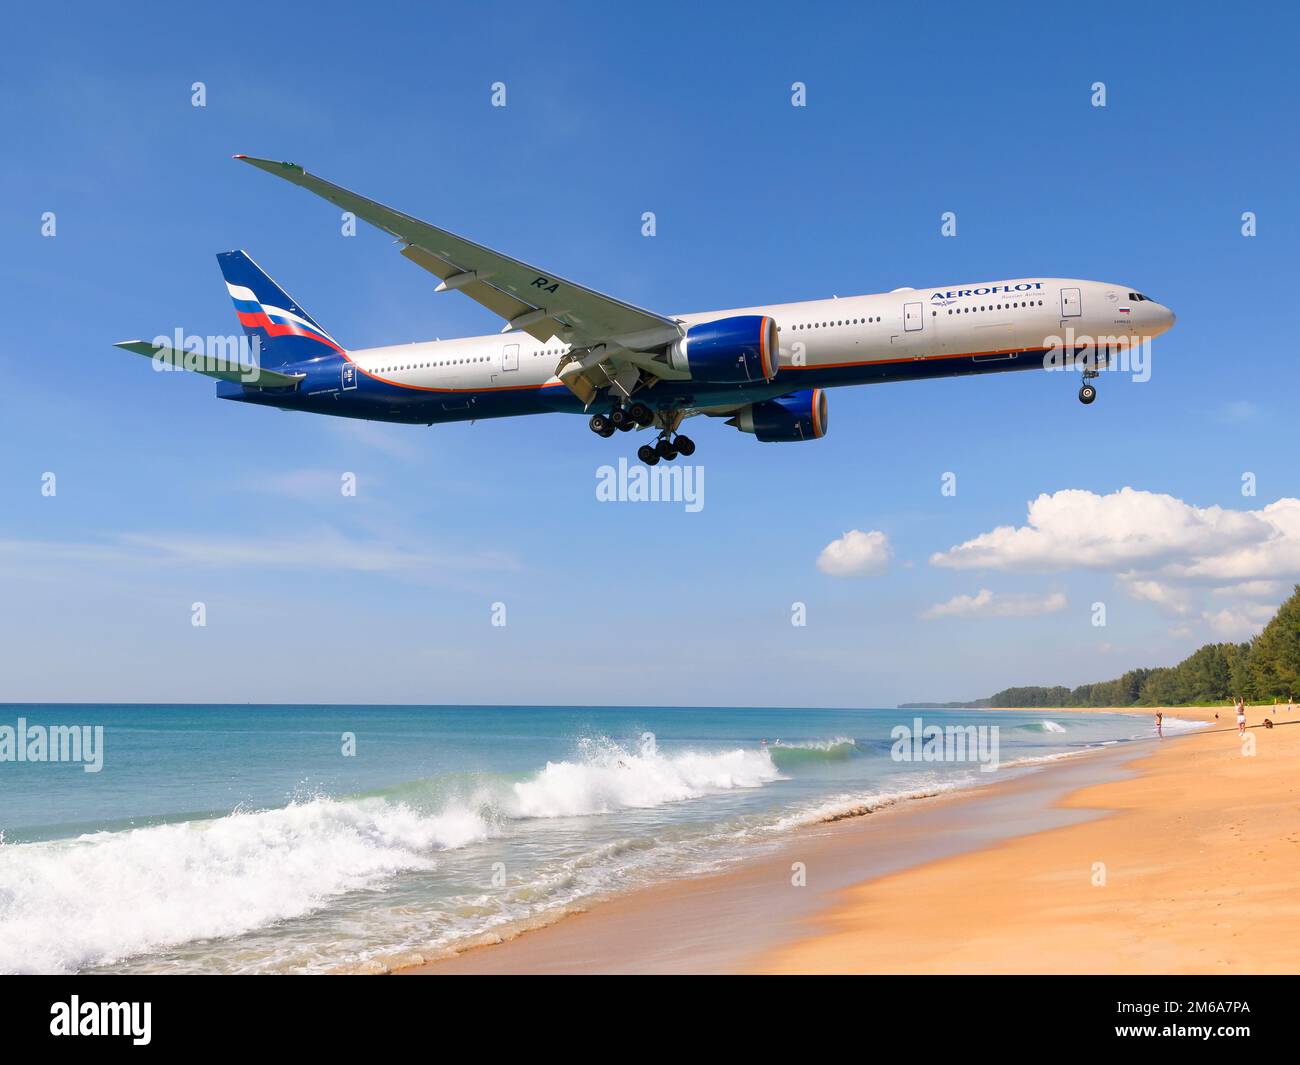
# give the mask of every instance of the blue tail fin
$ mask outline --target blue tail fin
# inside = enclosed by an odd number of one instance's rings
[[[260,365],[269,369],[329,356],[342,356],[343,350],[321,326],[268,276],[258,266],[244,251],[238,250],[218,254],[217,258],[239,319],[248,337],[260,350]]]

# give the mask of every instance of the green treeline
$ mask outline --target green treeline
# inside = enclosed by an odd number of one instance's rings
[[[987,703],[996,707],[1043,707],[1165,706],[1228,701],[1240,695],[1248,701],[1288,700],[1300,694],[1300,584],[1260,634],[1248,642],[1206,644],[1176,666],[1132,670],[1117,679],[1082,685],[1072,690],[1065,687],[1012,687],[996,693]]]

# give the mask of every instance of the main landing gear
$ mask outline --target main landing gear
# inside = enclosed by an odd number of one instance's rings
[[[589,428],[602,438],[608,438],[616,431],[626,432],[638,427],[647,427],[653,424],[655,419],[654,413],[645,403],[638,402],[628,405],[615,405],[608,414],[594,414],[589,421]]]
[[[655,466],[660,460],[669,461],[676,459],[679,455],[689,457],[695,453],[696,445],[690,438],[680,434],[670,435],[665,431],[654,445],[647,444],[640,447],[637,453],[638,459],[647,466]]]
[[[608,414],[600,413],[593,415],[588,422],[591,430],[603,438],[608,438],[618,431],[628,431],[635,428],[648,428],[657,425],[661,429],[656,443],[642,445],[637,452],[638,459],[647,466],[653,466],[662,461],[672,461],[680,455],[690,457],[696,451],[696,445],[689,437],[676,433],[675,428],[684,419],[680,410],[658,414],[643,402],[634,402],[629,404],[615,404]]]

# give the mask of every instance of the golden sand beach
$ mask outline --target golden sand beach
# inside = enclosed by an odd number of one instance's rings
[[[917,867],[852,888],[827,912],[807,923],[806,935],[762,957],[751,969],[771,973],[1266,973],[1300,971],[1300,714],[1269,706],[1250,708],[1246,743],[1238,735],[1232,710],[1169,710],[1169,714],[1211,721],[1213,730],[1174,739],[1134,762],[1135,777],[1080,789],[1063,800],[1067,808],[1104,811],[1099,819],[1009,840],[976,852]],[[1273,730],[1259,727],[1266,716],[1279,724]]]
[[[1269,706],[1249,709],[1247,739],[1239,738],[1231,709],[1168,709],[1169,716],[1207,721],[1207,730],[1075,758],[986,787],[903,804],[868,816],[802,830],[776,850],[719,875],[643,889],[496,944],[402,972],[430,974],[509,972],[996,973],[1161,973],[1294,972],[1300,970],[1300,714]],[[813,890],[790,890],[790,870],[794,861],[806,865]],[[1118,709],[1151,717],[1155,710]],[[1266,715],[1279,727],[1261,728]]]

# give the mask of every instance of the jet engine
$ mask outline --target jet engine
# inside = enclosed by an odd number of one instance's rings
[[[825,435],[828,425],[828,405],[824,389],[814,388],[799,391],[783,397],[750,405],[742,409],[726,422],[744,432],[754,434],[761,442],[787,442],[816,439]]]
[[[779,367],[779,343],[777,325],[770,316],[744,315],[691,326],[686,335],[668,347],[668,362],[673,369],[688,373],[693,380],[708,384],[740,384],[765,382],[774,379]]]

